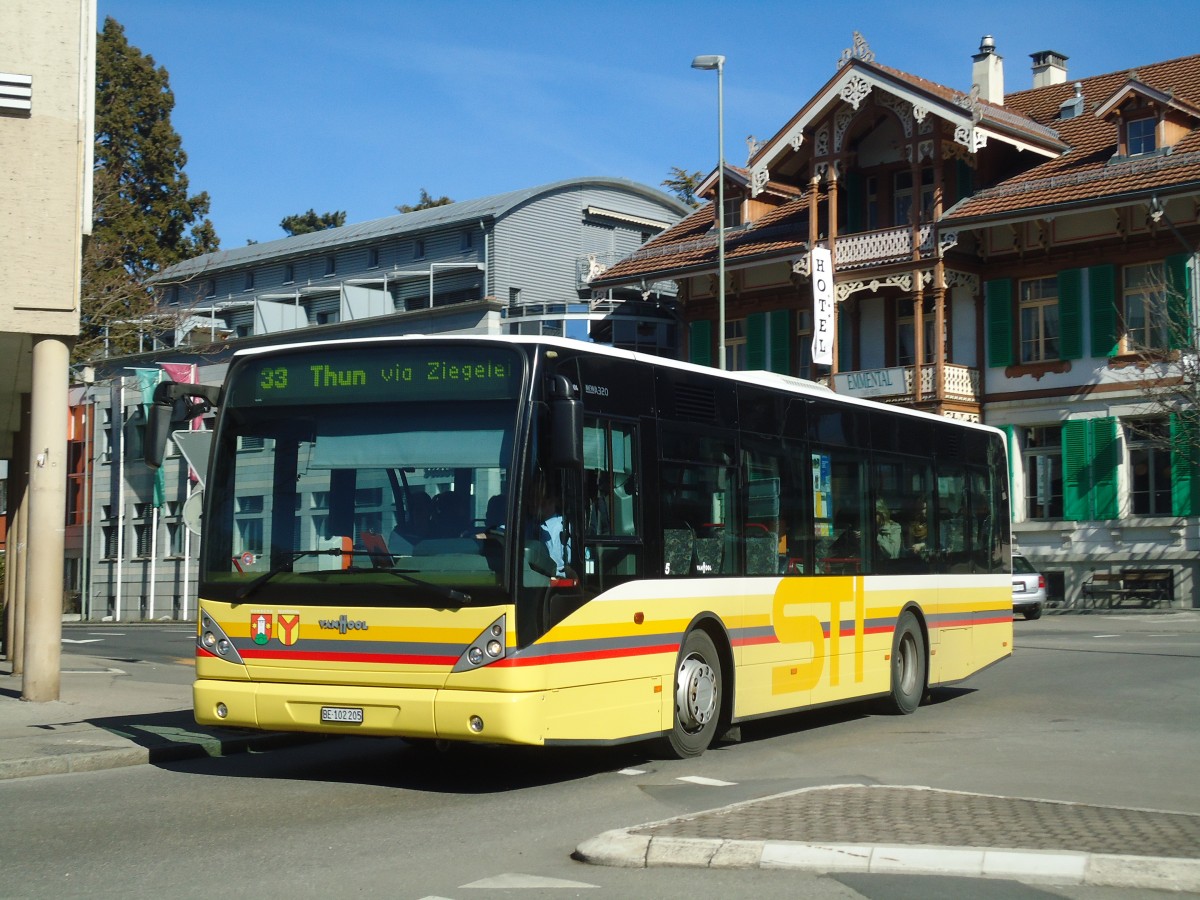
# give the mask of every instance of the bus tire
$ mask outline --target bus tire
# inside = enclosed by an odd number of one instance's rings
[[[894,633],[891,660],[891,687],[887,705],[889,710],[897,714],[906,715],[916,712],[926,691],[927,665],[923,633],[915,616],[907,611],[901,614]]]
[[[712,638],[702,630],[694,629],[686,637],[680,649],[673,681],[674,712],[672,730],[667,735],[667,744],[671,754],[679,759],[698,757],[710,746],[716,735],[722,707],[724,687],[721,661]]]

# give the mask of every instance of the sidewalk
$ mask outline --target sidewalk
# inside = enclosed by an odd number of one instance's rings
[[[0,779],[89,771],[206,756],[223,756],[256,748],[265,748],[314,739],[310,736],[265,733],[198,726],[192,718],[190,681],[177,683],[155,680],[136,680],[123,672],[120,661],[73,654],[63,656],[59,701],[32,703],[21,701],[22,678],[12,676],[12,664],[0,659]]]
[[[1200,816],[954,792],[920,787],[837,785],[799,790],[668,820],[607,832],[580,844],[574,858],[592,864],[626,867],[760,868],[881,874],[913,874],[1016,879],[1029,882],[1200,892]]]
[[[687,816],[611,831],[581,843],[573,855],[586,863],[628,867],[674,866],[794,869],[819,872],[931,874],[1019,879],[1023,881],[1200,892],[1200,816],[951,792],[919,787],[839,785],[795,791]],[[0,779],[81,772],[278,747],[322,738],[197,726],[192,719],[190,682],[174,673],[170,680],[125,675],[121,661],[73,654],[63,657],[60,701],[30,704],[20,700],[21,678],[11,676],[11,664],[0,660]]]

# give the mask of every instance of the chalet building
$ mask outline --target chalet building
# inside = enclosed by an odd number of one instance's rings
[[[658,190],[618,178],[579,178],[199,256],[167,268],[152,280],[163,314],[145,329],[142,353],[93,360],[91,383],[72,389],[70,501],[72,524],[92,537],[68,554],[69,596],[87,619],[187,618],[195,614],[197,538],[185,526],[185,503],[199,488],[173,441],[159,477],[142,463],[144,387],[166,369],[174,379],[220,385],[234,350],[282,343],[405,334],[555,334],[596,341],[655,354],[676,355],[680,332],[672,282],[595,292],[589,282],[598,273],[680,220],[690,208]]]
[[[1065,54],[1037,51],[1024,90],[1006,91],[1003,59],[988,36],[963,72],[966,92],[882,65],[858,34],[831,78],[768,141],[753,144],[745,166],[727,165],[703,182],[701,194],[715,201],[724,179],[724,323],[719,322],[720,247],[712,202],[603,273],[592,287],[607,290],[665,279],[677,281],[689,359],[718,366],[718,328],[724,328],[727,369],[761,368],[827,382],[833,390],[998,426],[1009,435],[1013,530],[1020,548],[1049,576],[1051,595],[1070,603],[1105,601],[1196,606],[1200,528],[1196,363],[1197,250],[1200,246],[1200,55],[1084,78],[1068,78]],[[813,250],[831,257],[836,314],[814,321]],[[813,364],[814,328],[831,341],[828,365]],[[1127,587],[1147,572],[1155,586],[1154,596]]]

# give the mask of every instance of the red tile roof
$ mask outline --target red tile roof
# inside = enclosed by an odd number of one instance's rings
[[[978,191],[949,209],[942,220],[956,223],[982,218],[1012,218],[1054,207],[1080,205],[1141,192],[1200,188],[1200,126],[1178,141],[1170,152],[1118,160],[1116,124],[1096,116],[1096,111],[1133,79],[1188,106],[1200,107],[1200,54],[1131,69],[1008,94],[1003,107],[975,99],[979,123],[1031,141],[1058,154],[998,184]],[[713,230],[713,209],[710,203],[605,272],[596,286],[623,284],[644,277],[670,277],[713,268],[717,243]],[[754,258],[766,259],[805,252],[808,235],[808,202],[807,194],[786,202],[758,221],[726,233],[726,262],[735,264]],[[901,81],[935,99],[967,107],[972,99],[963,93],[891,67],[855,60],[850,63],[887,80]],[[1074,96],[1076,83],[1082,84],[1083,112],[1074,118],[1058,119],[1062,104]],[[776,140],[795,122],[795,118],[765,146]]]

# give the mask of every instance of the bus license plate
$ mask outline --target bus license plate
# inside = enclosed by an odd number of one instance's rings
[[[321,722],[361,724],[363,721],[363,709],[359,708],[337,707],[321,707]]]

